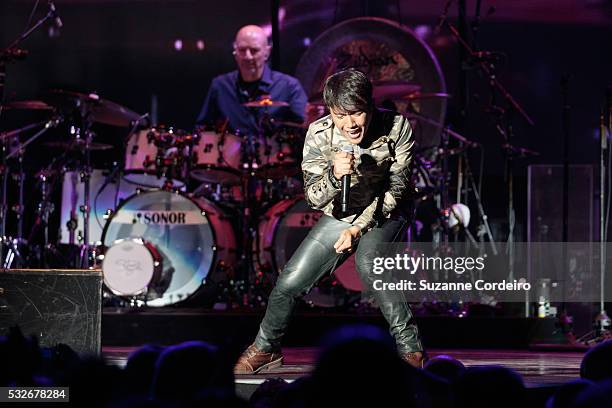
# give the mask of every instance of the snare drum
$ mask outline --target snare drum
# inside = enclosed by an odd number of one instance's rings
[[[115,295],[122,296],[136,296],[147,293],[150,287],[154,287],[159,281],[162,268],[162,259],[156,248],[150,243],[140,238],[118,239],[106,250],[102,264],[102,270],[105,284]]]
[[[197,291],[206,279],[217,279],[225,275],[226,269],[234,266],[236,253],[236,241],[231,225],[222,212],[215,204],[203,198],[193,199],[182,194],[163,190],[154,190],[135,194],[128,198],[107,222],[102,239],[105,246],[110,246],[119,239],[141,238],[155,247],[161,257],[162,270],[156,284],[156,298],[148,300],[147,305],[156,307],[170,305],[186,299]]]
[[[124,179],[128,182],[135,185],[150,188],[161,188],[165,183],[167,177],[171,178],[173,187],[178,188],[182,187],[184,183],[181,179],[182,168],[158,168],[158,154],[162,158],[172,160],[173,155],[179,155],[184,152],[178,151],[171,141],[166,146],[160,145],[159,141],[163,139],[167,141],[167,137],[174,138],[175,132],[172,128],[166,129],[161,129],[151,128],[132,133],[128,140],[125,153],[125,166]],[[168,174],[169,171],[175,174]]]
[[[205,183],[240,184],[241,178],[242,138],[227,132],[219,133],[212,131],[200,131],[198,134],[198,139],[197,143],[194,147],[194,155],[192,169],[190,174],[192,178]]]

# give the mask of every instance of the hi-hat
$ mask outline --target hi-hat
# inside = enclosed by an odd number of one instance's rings
[[[261,99],[244,103],[242,105],[246,107],[253,108],[258,108],[279,107],[284,107],[289,106],[289,103],[284,101],[275,101],[270,98],[266,97]]]
[[[100,98],[96,93],[86,94],[62,90],[53,90],[47,95],[43,99],[49,104],[60,109],[70,110],[79,109],[88,120],[95,122],[114,126],[129,127],[131,123],[140,119],[142,116],[119,104]]]

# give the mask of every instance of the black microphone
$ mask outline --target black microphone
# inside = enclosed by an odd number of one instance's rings
[[[350,187],[351,179],[351,174],[347,174],[342,176],[341,183],[341,209],[342,213],[347,213],[349,205]],[[341,151],[348,153],[353,154],[353,145],[342,146]]]
[[[49,12],[52,18],[52,21],[48,31],[49,37],[57,37],[60,35],[60,31],[63,26],[63,22],[57,12],[57,10],[53,0],[48,0]]]

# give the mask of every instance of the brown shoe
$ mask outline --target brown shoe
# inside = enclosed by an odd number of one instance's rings
[[[416,368],[423,368],[424,365],[427,359],[425,354],[422,352],[416,351],[418,352],[409,352],[402,355],[402,359],[406,362],[412,366]]]
[[[253,343],[252,345],[247,348],[240,357],[234,368],[234,374],[255,374],[262,370],[278,367],[282,365],[283,355],[279,352],[270,352],[270,353],[259,351]]]

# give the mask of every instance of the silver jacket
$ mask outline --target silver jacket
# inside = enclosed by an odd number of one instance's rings
[[[411,193],[410,171],[409,166],[412,157],[413,137],[412,129],[408,120],[395,112],[375,110],[364,140],[355,149],[355,173],[352,174],[349,201],[349,211],[345,214],[340,214],[341,183],[333,176],[333,162],[335,153],[344,146],[351,144],[334,125],[330,115],[323,117],[310,125],[305,138],[303,153],[302,170],[304,179],[305,199],[312,208],[321,210],[326,214],[360,227],[363,233],[375,226],[378,220],[389,217]]]

